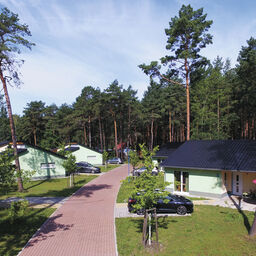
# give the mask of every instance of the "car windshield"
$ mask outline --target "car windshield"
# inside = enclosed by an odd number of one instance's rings
[[[85,162],[81,162],[76,164],[79,166],[88,166],[89,164]]]

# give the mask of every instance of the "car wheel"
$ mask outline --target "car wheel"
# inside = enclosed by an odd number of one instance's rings
[[[140,209],[136,211],[137,215],[144,215],[144,212],[146,212],[142,209]]]
[[[185,206],[179,206],[177,209],[177,214],[181,215],[185,215],[187,212],[187,210]]]

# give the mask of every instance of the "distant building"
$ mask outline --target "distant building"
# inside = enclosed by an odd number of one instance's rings
[[[56,178],[57,177],[65,177],[65,170],[63,166],[62,167],[63,161],[67,158],[58,154],[40,147],[27,144],[25,143],[19,142],[17,143],[18,155],[20,164],[20,168],[24,170],[36,171],[32,178],[35,179]],[[7,147],[11,147],[13,143],[5,142],[0,143],[0,152],[3,152]]]
[[[76,158],[76,162],[80,162],[82,161],[87,162],[93,165],[102,165],[103,163],[103,157],[102,153],[99,152],[88,147],[87,146],[75,143],[72,143],[65,146],[65,151],[70,151]]]

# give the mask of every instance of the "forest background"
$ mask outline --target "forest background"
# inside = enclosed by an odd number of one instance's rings
[[[151,150],[154,146],[164,144],[168,142],[181,142],[187,139],[186,104],[186,86],[182,86],[184,77],[178,75],[172,72],[168,68],[164,70],[166,79],[149,75],[149,85],[142,98],[138,99],[136,90],[131,85],[126,88],[115,79],[104,91],[93,85],[85,86],[72,105],[64,103],[59,107],[53,104],[47,105],[41,101],[30,101],[24,109],[22,115],[14,115],[14,119],[18,141],[22,141],[49,149],[58,147],[64,143],[77,142],[98,150],[113,149],[118,144],[135,148],[141,143],[145,143]],[[256,133],[256,122],[255,118],[256,102],[255,98],[256,86],[256,40],[251,36],[238,54],[237,65],[231,69],[230,60],[217,56],[213,62],[203,57],[195,63],[189,74],[190,86],[190,139],[255,139]],[[0,141],[6,141],[11,139],[8,117],[4,97],[0,94]]]

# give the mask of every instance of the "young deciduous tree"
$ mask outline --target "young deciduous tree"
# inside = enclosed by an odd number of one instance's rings
[[[138,153],[134,150],[129,150],[128,155],[130,162],[133,168],[133,174],[134,172],[134,171],[138,164],[140,160],[139,157]]]
[[[70,176],[70,187],[74,186],[74,175],[77,169],[76,162],[76,157],[69,152],[68,156],[67,154],[67,158],[68,159],[64,160],[63,164],[62,164],[65,169],[66,173],[66,174]]]
[[[152,170],[154,166],[152,159],[152,157],[158,149],[156,146],[151,152],[146,149],[145,144],[139,144],[140,148],[144,166],[148,169],[145,171],[138,177],[134,180],[134,184],[135,188],[132,192],[132,198],[136,200],[136,202],[133,206],[137,213],[144,212],[144,222],[143,231],[147,230],[145,226],[147,222],[145,221],[147,217],[146,210],[153,208],[159,198],[163,198],[168,195],[169,192],[165,191],[166,186],[170,183],[164,181],[163,173],[159,173],[159,175],[152,175]],[[151,225],[150,220],[148,225]],[[143,232],[143,238],[145,235]],[[151,226],[149,229],[151,230]]]
[[[16,178],[15,172],[15,168],[12,163],[14,159],[13,156],[13,150],[9,149],[5,150],[7,151],[1,152],[0,157],[0,187],[3,192],[8,192],[11,186],[12,187],[15,183],[15,176]]]
[[[27,36],[31,36],[30,30],[26,24],[21,24],[19,21],[18,15],[13,13],[7,8],[2,8],[0,15],[0,79],[2,83],[4,91],[7,107],[10,124],[12,139],[14,150],[16,168],[18,175],[18,190],[23,192],[23,188],[22,179],[20,173],[20,166],[18,156],[16,141],[16,136],[14,124],[12,115],[12,111],[11,104],[8,92],[7,85],[12,85],[19,86],[21,83],[18,72],[18,68],[23,61],[18,61],[15,54],[21,54],[20,46],[30,49],[34,44],[24,38]]]

